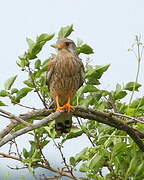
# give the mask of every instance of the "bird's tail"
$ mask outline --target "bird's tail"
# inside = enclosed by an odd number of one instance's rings
[[[57,135],[61,135],[62,133],[66,133],[70,132],[70,130],[72,126],[72,113],[70,112],[65,112],[61,113],[61,115],[56,119],[55,120],[55,129],[57,133]]]

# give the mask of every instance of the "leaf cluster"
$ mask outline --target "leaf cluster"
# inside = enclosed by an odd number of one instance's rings
[[[90,147],[86,147],[79,153],[69,158],[69,167],[73,170],[77,169],[81,172],[89,179],[103,180],[110,179],[115,179],[119,180],[126,179],[130,180],[135,179],[139,180],[144,179],[144,175],[143,171],[144,165],[143,159],[144,155],[138,148],[126,133],[95,121],[88,120],[84,121],[80,119],[75,120],[76,125],[72,128],[70,133],[62,135],[61,139],[57,136],[54,127],[54,122],[51,122],[45,126],[35,130],[30,133],[33,139],[34,140],[29,141],[30,149],[23,148],[22,155],[22,162],[28,167],[30,171],[34,173],[33,169],[37,168],[39,164],[43,165],[46,161],[43,151],[44,148],[51,148],[50,142],[53,142],[54,139],[59,139],[61,146],[64,146],[65,142],[70,140],[74,140],[79,137],[85,135],[89,140],[92,146]],[[143,118],[144,114],[144,96],[134,99],[128,103],[127,100],[131,93],[137,93],[143,85],[135,81],[131,81],[123,85],[117,83],[114,89],[110,90],[104,89],[101,88],[101,79],[107,72],[111,64],[103,65],[96,65],[86,64],[85,69],[85,80],[83,86],[79,88],[73,100],[73,104],[88,107],[102,111],[116,113],[120,114],[123,121],[125,122],[129,121],[128,116],[135,118]],[[20,89],[17,88],[16,83],[18,76],[16,75],[8,79],[4,84],[4,88],[0,92],[0,106],[6,106],[5,98],[9,99],[11,104],[15,105],[21,103],[23,98],[27,98],[34,93],[38,95],[36,101],[40,101],[46,109],[51,105],[51,100],[47,84],[47,71],[49,60],[53,57],[50,55],[44,59],[39,59],[39,54],[43,49],[44,45],[48,42],[54,39],[55,33],[50,34],[42,34],[37,37],[35,41],[27,37],[28,50],[24,52],[24,54],[18,58],[17,64],[20,68],[22,72],[26,74],[26,78],[23,82],[23,87]],[[86,55],[94,53],[93,49],[89,45],[78,39],[77,44],[77,50],[78,54],[82,53]],[[74,30],[72,25],[68,26],[62,27],[58,33],[57,39],[69,37]],[[144,125],[141,123],[133,123],[131,126],[143,132],[144,130]],[[27,120],[32,123],[35,120],[40,120],[44,117],[39,117]],[[19,125],[12,131],[16,131],[23,128],[23,125]],[[50,46],[55,47],[53,42]]]

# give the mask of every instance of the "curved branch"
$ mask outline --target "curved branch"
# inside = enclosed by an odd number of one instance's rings
[[[66,172],[62,170],[51,167],[44,164],[36,163],[37,167],[40,167],[48,170],[59,174],[62,176],[66,176],[72,179],[79,180],[83,180],[81,178],[77,178],[74,176],[73,176],[68,172]],[[22,158],[18,158],[14,156],[8,154],[2,153],[0,151],[0,156],[7,158],[8,158],[22,162],[24,160]]]
[[[57,118],[59,116],[60,116],[61,113],[64,113],[62,112],[55,112],[53,113],[48,116],[44,118],[40,121],[36,123],[21,129],[17,131],[12,134],[7,135],[7,136],[0,141],[0,147],[7,143],[8,142],[19,136],[35,129],[39,128],[44,125],[48,123],[48,122],[53,120]]]
[[[144,138],[144,133],[141,132],[133,128],[118,118],[114,117],[112,113],[107,113],[96,110],[90,108],[78,106],[75,106],[75,110],[72,113],[74,116],[83,118],[85,119],[94,120],[101,123],[109,125],[118,129],[126,132],[134,141],[143,152],[144,150],[144,144],[141,138]],[[46,109],[42,109],[34,111],[24,114],[22,114],[18,117],[24,120],[28,120],[28,119],[40,116],[47,116],[38,122],[17,131],[12,134],[10,134],[3,138],[0,142],[0,147],[2,146],[13,139],[17,137],[30,131],[40,127],[57,118],[62,112],[56,112],[52,113],[52,110]],[[19,123],[20,122],[16,122],[17,126]]]

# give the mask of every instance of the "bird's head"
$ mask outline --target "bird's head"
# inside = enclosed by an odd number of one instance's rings
[[[63,39],[59,39],[56,44],[56,46],[58,50],[58,51],[64,49],[68,50],[69,51],[75,55],[77,55],[77,52],[75,43],[70,39],[66,38],[61,38]]]

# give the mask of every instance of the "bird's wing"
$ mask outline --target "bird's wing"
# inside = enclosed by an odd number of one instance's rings
[[[50,89],[50,81],[52,74],[53,74],[56,62],[56,57],[53,57],[50,61],[48,65],[48,69],[46,77],[47,78],[46,83],[48,86],[49,91]]]
[[[84,79],[85,69],[84,71],[84,66],[81,59],[79,58],[77,58],[77,62],[78,62],[80,66],[79,71],[80,69],[79,73],[80,71],[80,79],[79,88],[83,85]]]

